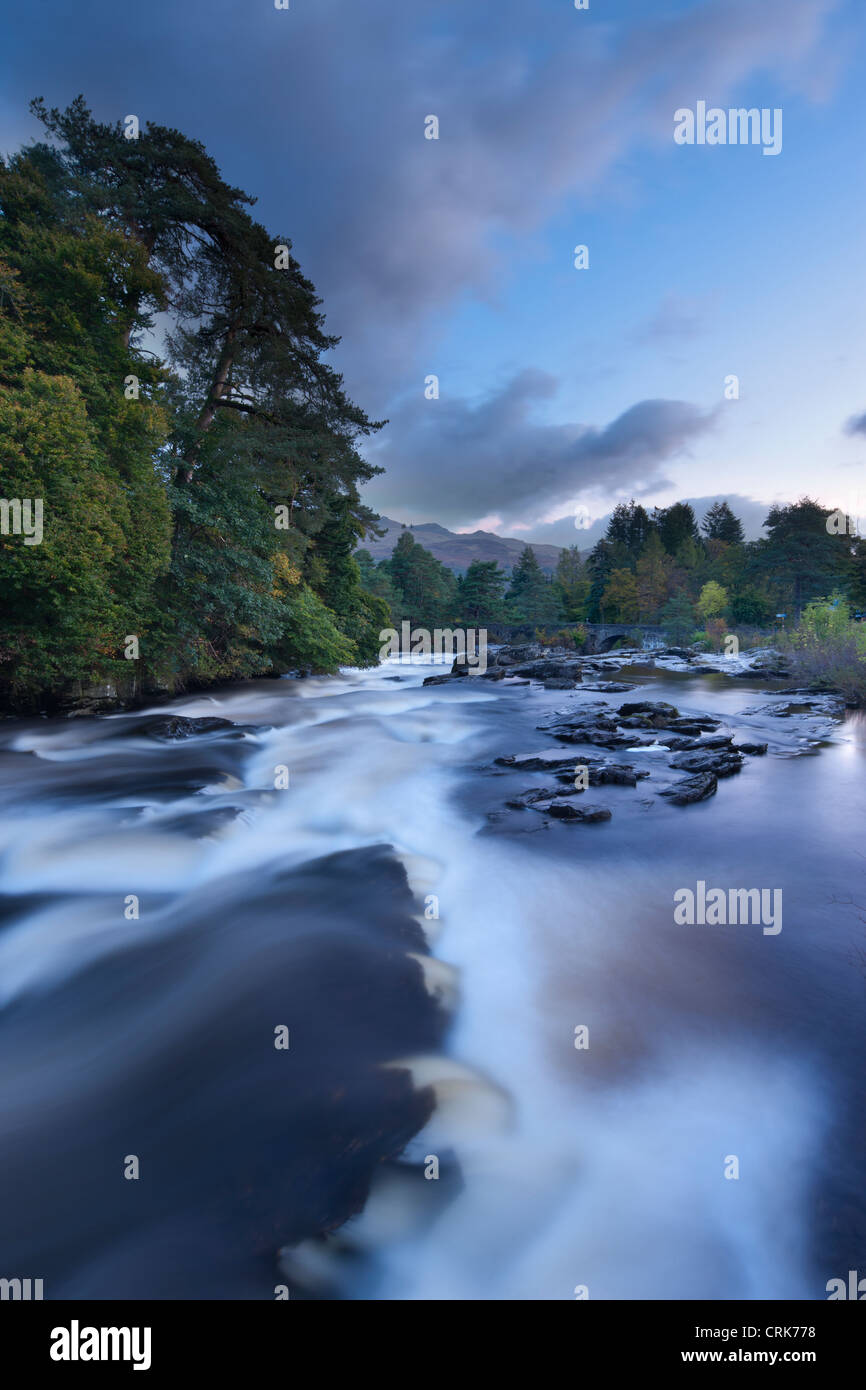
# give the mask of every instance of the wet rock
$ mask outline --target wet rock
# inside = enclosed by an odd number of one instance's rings
[[[583,726],[561,725],[545,731],[562,742],[584,744],[611,749],[635,744],[635,735],[630,736],[604,726]]]
[[[139,721],[135,731],[158,741],[178,741],[205,734],[228,730],[233,732],[244,733],[243,728],[226,719],[214,717],[203,717],[193,718],[176,715],[174,716],[159,716]]]
[[[769,651],[755,657],[752,663],[752,673],[762,676],[779,679],[790,679],[792,674],[790,667],[783,657],[778,653]]]
[[[609,820],[613,817],[611,811],[607,808],[595,805],[580,805],[568,800],[558,798],[548,802],[539,802],[532,809],[544,812],[554,818],[563,820],[590,823]]]
[[[586,763],[589,786],[610,785],[636,786],[639,779],[650,777],[649,769],[636,769],[633,765],[616,763],[590,766]],[[574,781],[574,774],[573,770],[557,774],[557,780],[565,784]]]
[[[556,679],[546,679],[544,682],[544,688],[547,690],[565,690],[575,688],[576,683],[573,679],[558,678]]]
[[[592,683],[586,682],[582,682],[582,689],[592,691],[607,693],[617,693],[626,692],[636,688],[635,683],[611,681],[597,681]]]
[[[576,757],[573,753],[565,755],[554,750],[549,753],[499,756],[494,760],[496,765],[508,767],[521,771],[555,771],[562,768],[574,766],[577,761]]]
[[[540,658],[544,651],[539,643],[514,646],[504,646],[499,648],[495,654],[495,662],[497,666],[509,667]]]
[[[739,754],[730,750],[698,750],[680,754],[671,761],[671,767],[693,773],[712,773],[716,777],[726,777],[739,772],[744,764],[744,758]]]
[[[766,754],[768,746],[766,742],[762,743],[744,742],[733,746],[733,750],[737,752],[758,756]]]
[[[770,715],[783,718],[804,715],[819,715],[835,718],[842,718],[845,710],[844,697],[832,695],[816,695],[802,694],[799,699],[793,700],[786,698],[742,711],[745,715]]]
[[[532,807],[536,802],[543,801],[547,803],[562,794],[557,788],[544,788],[542,789],[530,789],[507,799],[505,805],[510,809],[526,809]]]
[[[671,704],[664,702],[638,701],[640,702],[626,702],[621,705],[619,711],[620,715],[625,716],[646,714],[652,718],[659,716],[669,719],[675,719],[680,717],[679,710]]]
[[[666,726],[674,731],[690,734],[704,732],[711,732],[719,727],[721,720],[705,715],[703,716],[682,716],[670,719]]]
[[[550,680],[567,679],[573,683],[581,681],[582,676],[580,662],[576,660],[559,660],[543,659],[513,667],[514,674],[536,680]]]
[[[710,771],[688,778],[684,779],[672,787],[662,790],[658,794],[667,798],[675,805],[686,805],[701,801],[715,794],[717,790],[717,778]]]

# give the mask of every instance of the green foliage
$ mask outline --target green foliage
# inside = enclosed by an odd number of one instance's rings
[[[671,564],[657,531],[652,531],[637,561],[636,569],[639,615],[642,621],[650,624],[657,621],[658,614],[667,594]]]
[[[804,497],[793,505],[772,507],[765,523],[769,538],[756,543],[752,569],[762,578],[779,610],[798,617],[810,601],[841,584],[847,591],[852,577],[852,548],[848,537],[827,532],[827,519],[832,513],[810,498]]]
[[[449,627],[453,623],[458,599],[457,581],[452,573],[428,551],[414,540],[410,530],[405,530],[401,534],[390,560],[383,565],[390,578],[398,596],[395,623],[408,619],[413,625],[432,631],[437,627]]]
[[[655,527],[644,508],[632,499],[627,504],[621,503],[614,508],[605,532],[605,540],[611,545],[620,544],[625,548],[633,564],[646,544]]]
[[[801,620],[794,630],[781,636],[780,645],[786,653],[798,679],[830,689],[841,691],[852,705],[866,704],[866,623],[852,621],[849,607],[843,595],[837,592],[826,598],[812,600],[805,608]]]
[[[639,598],[637,581],[629,569],[614,569],[603,592],[600,606],[604,621],[621,622],[634,622],[639,616]]]
[[[496,563],[474,560],[458,582],[457,602],[461,621],[465,626],[476,627],[501,620],[504,610],[503,599],[506,577]]]
[[[695,626],[695,615],[694,606],[685,593],[678,593],[669,599],[661,613],[661,624],[666,635],[673,644],[680,645],[690,640]]]
[[[731,615],[734,622],[742,624],[760,626],[770,621],[774,611],[774,606],[768,598],[753,586],[747,586],[738,592],[734,593],[731,603]]]
[[[667,553],[674,556],[690,543],[695,547],[699,541],[699,533],[694,512],[689,503],[677,502],[664,509],[655,509],[653,519],[657,527],[662,544]]]
[[[708,540],[717,540],[729,545],[742,545],[744,538],[742,523],[734,514],[726,501],[720,501],[711,505],[705,515],[701,524],[701,528]]]
[[[726,589],[715,581],[711,580],[703,585],[699,597],[695,606],[698,616],[704,619],[716,618],[724,612],[728,605],[728,594]]]
[[[588,634],[584,626],[579,624],[574,628],[564,628],[551,634],[543,628],[535,628],[535,640],[545,647],[579,651],[585,649]]]
[[[512,573],[510,586],[506,596],[509,614],[514,622],[544,625],[561,621],[563,614],[562,600],[559,587],[545,576],[531,547],[525,546]]]
[[[587,618],[590,593],[590,579],[582,560],[577,546],[572,546],[563,550],[560,554],[554,578],[560,592],[564,613],[567,621],[571,622],[580,621]]]
[[[63,112],[33,104],[52,140],[0,162],[0,494],[8,499],[43,499],[42,544],[26,545],[21,535],[0,536],[0,571],[9,600],[0,630],[0,692],[22,707],[60,698],[74,681],[181,687],[301,666],[319,670],[377,661],[380,630],[391,625],[391,596],[404,598],[383,575],[369,591],[352,551],[374,521],[357,488],[378,472],[357,453],[357,440],[379,427],[345,396],[340,376],[322,359],[338,340],[326,333],[315,291],[290,253],[290,244],[250,219],[251,197],[225,183],[205,148],[176,131],[148,124],[137,141],[126,141],[120,126],[97,123],[80,97]],[[170,363],[160,362],[141,346],[143,335],[170,305]],[[456,588],[444,570],[428,611]],[[125,638],[139,638],[140,661],[124,660]],[[276,526],[277,507],[289,514],[289,527]],[[275,246],[287,248],[277,266]]]
[[[43,500],[42,543],[26,546],[23,535],[0,535],[0,550],[5,612],[0,643],[0,679],[15,702],[25,700],[28,691],[55,688],[67,682],[130,671],[123,659],[124,636],[135,633],[144,642],[152,619],[149,602],[150,583],[168,560],[168,514],[164,498],[156,487],[135,493],[106,467],[79,391],[70,379],[27,369],[15,391],[0,386],[0,493],[4,498]],[[146,536],[139,533],[136,506],[151,505],[151,522]]]

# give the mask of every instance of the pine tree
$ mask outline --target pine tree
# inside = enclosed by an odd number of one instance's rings
[[[506,576],[495,561],[488,562],[473,560],[465,574],[458,582],[458,606],[462,622],[476,626],[499,620],[502,616],[504,591]]]
[[[742,524],[732,511],[727,501],[721,500],[711,504],[702,521],[701,527],[708,541],[721,541],[731,545],[741,545],[745,539]]]
[[[677,645],[690,641],[694,632],[696,620],[693,604],[685,593],[677,593],[670,598],[662,610],[661,625],[671,641]]]
[[[587,618],[590,589],[590,581],[577,546],[571,546],[561,551],[554,576],[562,597],[563,606],[567,622],[578,622]]]
[[[508,606],[517,621],[542,625],[559,622],[562,616],[561,600],[558,590],[545,576],[531,547],[525,546],[513,571],[507,597]]]
[[[658,528],[662,543],[668,554],[676,556],[685,543],[691,542],[697,545],[700,539],[695,515],[690,503],[677,502],[666,508],[654,510],[653,519]]]

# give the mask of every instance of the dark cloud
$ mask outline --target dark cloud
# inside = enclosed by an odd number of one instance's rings
[[[350,387],[376,415],[430,356],[443,315],[465,295],[490,296],[507,273],[507,239],[531,237],[566,200],[585,193],[624,155],[653,143],[670,143],[673,110],[702,93],[721,99],[748,75],[767,68],[800,83],[835,0],[712,0],[664,14],[655,6],[625,4],[596,24],[563,1],[526,6],[526,0],[439,0],[435,7],[396,0],[317,0],[282,11],[225,0],[149,0],[147,7],[118,6],[115,0],[91,0],[85,11],[55,7],[47,28],[36,6],[9,15],[2,148],[14,143],[28,99],[38,93],[61,105],[82,89],[101,118],[134,113],[179,127],[205,141],[229,177],[260,197],[259,212],[276,234],[290,236],[305,269],[324,295],[331,329],[346,336],[339,356]],[[440,140],[422,138],[427,114],[440,117]]]
[[[389,471],[367,490],[368,501],[383,511],[413,519],[435,519],[447,525],[467,525],[494,514],[506,525],[535,520],[592,487],[612,491],[664,486],[663,466],[711,427],[716,414],[682,401],[648,400],[637,403],[603,428],[581,423],[545,423],[533,418],[538,406],[550,402],[559,387],[555,378],[539,370],[523,370],[497,392],[478,402],[456,399],[426,400],[420,392],[395,413],[375,457]]]
[[[860,435],[866,435],[866,411],[864,413],[850,417],[845,426],[845,433],[853,436]]]
[[[528,370],[487,403],[399,403],[436,363],[436,345],[459,305],[495,297],[508,282],[512,249],[530,250],[553,218],[583,204],[624,158],[653,146],[671,148],[673,111],[703,95],[722,101],[748,78],[769,72],[803,90],[836,0],[718,0],[661,7],[628,0],[590,19],[562,0],[437,0],[432,6],[399,0],[311,0],[282,11],[232,0],[150,0],[146,6],[118,6],[115,0],[89,0],[85,8],[53,7],[48,25],[39,6],[12,7],[4,33],[1,150],[13,147],[23,134],[27,102],[35,94],[61,106],[82,90],[101,120],[133,113],[181,129],[206,143],[228,178],[259,197],[256,214],[280,239],[291,238],[298,258],[323,297],[329,329],[345,337],[336,357],[350,391],[372,415],[395,420],[374,450],[393,476],[370,491],[376,506],[465,524],[493,512],[529,520],[588,485],[641,490],[662,484],[663,463],[706,427],[709,418],[685,402],[643,401],[605,427],[532,422],[530,411],[549,399],[556,384]],[[689,305],[667,304],[647,333],[689,332]],[[431,113],[440,119],[440,140],[424,140],[424,119]],[[501,335],[509,361],[520,360],[507,321]],[[485,373],[504,351],[494,339]]]

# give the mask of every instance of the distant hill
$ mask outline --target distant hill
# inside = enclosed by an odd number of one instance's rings
[[[379,539],[370,536],[359,548],[367,549],[375,560],[379,561],[390,557],[403,530],[409,530],[415,540],[431,553],[443,564],[456,573],[464,573],[473,560],[496,561],[505,572],[511,572],[527,542],[513,538],[501,537],[493,533],[481,530],[466,534],[456,533],[434,522],[407,526],[383,515],[377,524],[387,532]],[[542,569],[549,574],[554,573],[562,547],[552,544],[532,542],[531,546]]]

